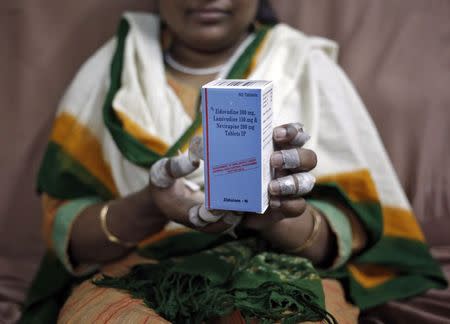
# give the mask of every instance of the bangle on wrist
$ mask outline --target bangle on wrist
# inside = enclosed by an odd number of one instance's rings
[[[100,211],[100,218],[101,228],[102,230],[109,242],[114,243],[123,247],[129,248],[137,246],[138,242],[127,242],[123,241],[113,234],[112,234],[108,228],[107,223],[107,217],[109,206],[108,204],[105,204]]]
[[[319,212],[317,211],[313,208],[309,208],[313,218],[313,228],[310,234],[306,240],[300,245],[293,249],[287,251],[288,253],[295,254],[299,253],[306,249],[312,245],[316,239],[319,233],[320,226],[322,222],[322,218]]]

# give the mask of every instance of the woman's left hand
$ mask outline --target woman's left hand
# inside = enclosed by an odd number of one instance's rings
[[[311,150],[302,148],[304,144],[309,140],[309,135],[303,131],[302,125],[298,123],[292,123],[276,127],[273,131],[273,138],[275,150],[271,157],[270,162],[271,167],[275,170],[275,179],[271,181],[269,186],[270,200],[270,206],[264,215],[250,214],[246,215],[242,221],[242,225],[248,228],[260,231],[263,231],[280,221],[286,218],[291,218],[301,216],[306,212],[306,201],[301,197],[311,191],[315,182],[315,178],[309,172],[317,165],[317,158],[315,153]]]

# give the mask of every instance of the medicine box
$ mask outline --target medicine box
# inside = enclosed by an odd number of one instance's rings
[[[204,176],[205,206],[209,209],[228,210],[246,212],[264,213],[269,203],[268,186],[271,179],[270,156],[273,151],[272,128],[272,107],[273,85],[272,81],[258,80],[239,80],[219,79],[202,86],[202,117],[204,152]]]

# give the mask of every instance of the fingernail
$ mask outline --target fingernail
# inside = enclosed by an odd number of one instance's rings
[[[285,138],[287,133],[287,131],[285,127],[276,127],[273,132],[274,139],[277,140],[281,140]]]
[[[277,198],[271,198],[270,201],[270,207],[273,208],[279,208],[281,205],[281,200]]]
[[[269,185],[269,190],[270,194],[274,195],[278,195],[280,192],[280,185],[278,181],[276,180],[272,181],[271,181]]]
[[[270,159],[271,165],[274,168],[280,168],[282,167],[284,162],[283,161],[283,157],[282,153],[277,151],[272,154]]]

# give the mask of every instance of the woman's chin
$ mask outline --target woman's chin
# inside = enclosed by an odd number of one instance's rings
[[[191,39],[184,41],[189,47],[206,52],[213,52],[225,50],[236,46],[240,42],[240,38],[236,39],[236,35],[228,30],[219,27],[215,28],[208,27],[204,29],[200,29],[194,34],[193,32]]]

